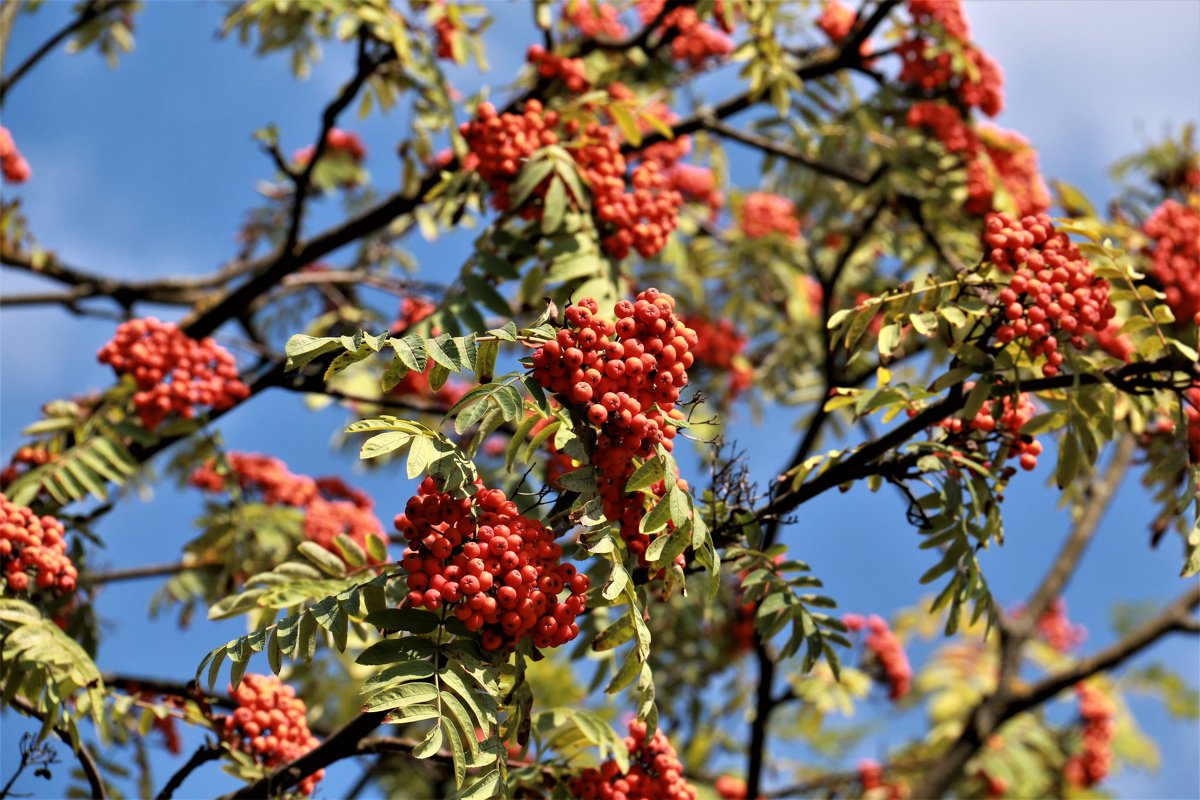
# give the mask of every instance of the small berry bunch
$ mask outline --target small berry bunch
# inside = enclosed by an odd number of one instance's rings
[[[692,164],[681,163],[672,167],[666,174],[670,186],[680,194],[684,200],[707,206],[710,210],[711,218],[715,219],[724,204],[724,196],[717,186],[716,176],[710,168]]]
[[[1036,414],[1036,407],[1028,394],[1023,392],[1014,397],[1003,397],[983,404],[969,423],[957,418],[944,419],[940,424],[951,436],[960,436],[969,431],[981,432],[985,437],[996,433],[1008,448],[1008,457],[1019,459],[1020,466],[1027,471],[1036,468],[1038,456],[1043,452],[1043,446],[1039,441],[1019,432]],[[963,386],[965,391],[970,391],[975,383],[969,382]]]
[[[216,410],[228,409],[249,396],[250,390],[239,378],[233,356],[209,337],[198,341],[186,335],[174,323],[165,323],[153,318],[130,320],[119,326],[113,339],[98,351],[98,361],[111,365],[118,375],[133,375],[138,389],[134,396],[134,405],[145,427],[152,430],[173,412],[186,419],[194,418],[197,407],[210,407]]]
[[[599,432],[592,456],[607,517],[620,523],[622,537],[639,556],[644,554],[650,537],[637,531],[645,510],[640,502],[631,502],[623,489],[634,469],[633,458],[652,458],[659,443],[670,451],[676,428],[668,421],[682,419],[682,412],[674,407],[695,358],[691,351],[699,344],[697,334],[674,313],[675,299],[652,288],[639,293],[634,303],[623,299],[614,306],[616,321],[598,315],[597,301],[586,297],[565,310],[566,327],[532,354],[533,378],[565,402],[582,410]],[[665,495],[665,486],[658,486],[659,494]]]
[[[57,460],[58,456],[41,447],[22,446],[15,452],[9,465],[0,470],[0,490],[5,489],[22,475],[29,470]]]
[[[337,128],[331,128],[328,133],[326,139],[327,154],[344,156],[356,164],[361,164],[367,156],[367,149],[357,134]],[[308,145],[294,152],[292,158],[295,163],[301,166],[305,166],[310,162],[315,151],[313,145]]]
[[[1039,634],[1051,647],[1060,652],[1064,653],[1077,647],[1086,639],[1087,630],[1082,626],[1072,624],[1068,618],[1065,601],[1059,597],[1054,599],[1050,605],[1041,615],[1036,622]]]
[[[727,35],[733,28],[727,23],[723,0],[718,0],[712,13],[720,28],[714,27],[702,21],[697,11],[686,4],[669,12],[662,20],[660,30],[664,36],[671,36],[671,57],[676,61],[686,62],[692,69],[700,69],[709,59],[719,60],[729,55],[733,50],[733,40]],[[665,5],[665,0],[638,0],[637,10],[643,24],[649,24],[659,17]]]
[[[748,789],[746,782],[742,779],[729,775],[720,775],[715,779],[713,787],[719,797],[723,800],[746,800]]]
[[[612,4],[595,0],[566,0],[562,12],[564,20],[578,29],[584,38],[604,38],[616,41],[625,38],[628,32],[627,28],[619,19],[620,11]]]
[[[1106,329],[1117,312],[1109,298],[1110,287],[1107,281],[1097,276],[1089,263],[1064,233],[1056,232],[1049,217],[1043,213],[1018,219],[1006,214],[991,214],[986,218],[983,238],[985,257],[1002,272],[1011,275],[1008,285],[997,294],[1004,317],[994,336],[1001,345],[1024,338],[1031,357],[1046,357],[1040,371],[1047,376],[1056,375],[1063,360],[1056,334],[1068,336],[1071,344],[1079,350],[1087,346],[1084,337]]]
[[[539,45],[531,45],[527,50],[526,59],[535,69],[539,77],[547,81],[561,80],[568,91],[579,94],[590,88],[583,59],[560,56]]]
[[[408,573],[408,605],[435,611],[445,606],[471,631],[479,631],[482,648],[495,652],[510,652],[524,636],[537,648],[558,647],[578,636],[577,616],[584,611],[590,580],[568,563],[561,563],[562,547],[553,541],[554,533],[537,520],[523,516],[501,490],[489,490],[480,485],[472,498],[455,498],[439,490],[433,477],[427,477],[395,521],[396,528],[409,542],[401,563]],[[560,600],[565,589],[570,595]]]
[[[741,214],[741,231],[748,239],[756,239],[779,233],[791,242],[800,237],[800,221],[796,215],[795,203],[775,194],[756,192],[748,195],[743,204]]]
[[[692,316],[684,318],[684,324],[695,331],[699,342],[692,352],[698,364],[729,375],[728,399],[732,400],[752,385],[753,369],[743,355],[748,343],[746,336],[738,331],[731,320],[725,319],[714,322],[704,317]]]
[[[232,452],[225,457],[231,472],[243,492],[267,505],[279,505],[302,509],[305,513],[303,526],[305,537],[340,557],[340,553],[334,542],[338,534],[344,534],[366,551],[369,535],[385,539],[381,525],[373,512],[373,501],[366,493],[349,487],[340,478],[328,477],[317,479],[292,473],[281,459],[259,454]],[[189,483],[207,492],[222,492],[226,486],[226,476],[217,470],[216,460],[211,459],[192,472]],[[368,556],[368,564],[375,565],[381,563]]]
[[[1051,196],[1041,175],[1036,152],[1020,134],[990,125],[981,125],[977,129],[979,143],[991,166],[990,172],[979,158],[969,159],[967,212],[983,216],[992,210],[997,179],[1010,198],[1017,215],[1022,217],[1043,212],[1051,206]]]
[[[14,184],[26,182],[31,175],[31,168],[27,161],[17,149],[10,132],[0,125],[0,173],[6,182]]]
[[[28,507],[17,505],[0,493],[0,585],[6,594],[22,593],[26,591],[44,591],[62,594],[73,592],[76,586],[77,570],[66,553],[65,530],[61,522],[52,516],[39,517]]]
[[[1187,444],[1192,463],[1200,465],[1200,381],[1193,383],[1192,387],[1184,391],[1182,401],[1183,410],[1187,421]]]
[[[974,154],[979,146],[978,139],[973,129],[967,125],[960,111],[949,103],[939,101],[919,101],[910,108],[906,116],[906,122],[909,127],[927,130],[942,143],[948,152]]]
[[[577,164],[581,176],[592,192],[595,217],[601,228],[602,249],[620,260],[634,250],[648,258],[664,248],[667,237],[675,228],[682,197],[670,185],[659,162],[644,160],[629,173],[629,165],[621,151],[618,129],[593,122],[583,127],[573,120],[563,125],[563,137],[556,131],[560,116],[554,111],[545,111],[538,100],[529,100],[523,114],[499,114],[490,102],[479,105],[477,118],[459,128],[471,151],[463,166],[474,170],[491,186],[493,206],[500,211],[511,209],[510,190],[524,162],[540,149],[563,141]],[[546,191],[545,185],[536,188],[520,211],[523,218],[538,219],[542,213],[541,199]]]
[[[970,37],[969,26],[962,7],[961,0],[907,0],[908,11],[915,21],[923,25],[934,23],[940,26],[948,37],[961,41],[968,41]]]
[[[1069,758],[1064,767],[1064,774],[1068,782],[1080,788],[1089,788],[1101,782],[1107,777],[1113,761],[1112,743],[1116,733],[1114,718],[1116,709],[1111,699],[1101,690],[1088,683],[1079,683],[1076,687],[1083,726],[1082,734],[1083,744],[1082,752]]]
[[[994,59],[972,44],[966,19],[958,0],[914,0],[908,4],[914,21],[926,31],[958,48],[969,66],[956,74],[952,53],[945,49],[937,51],[926,37],[917,33],[895,48],[902,61],[899,79],[927,92],[935,92],[947,87],[953,88],[960,102],[967,108],[978,108],[989,117],[995,117],[1003,108],[1003,74]]]
[[[1151,273],[1166,295],[1166,300],[1178,323],[1186,325],[1190,320],[1200,324],[1200,211],[1169,198],[1158,207],[1144,223],[1142,230],[1154,243],[1147,249],[1152,264]]]
[[[587,799],[612,800],[694,800],[697,796],[696,790],[684,777],[684,769],[674,748],[661,730],[656,731],[652,737],[647,738],[646,723],[634,719],[629,724],[629,735],[624,739],[629,753],[630,767],[628,772],[622,773],[616,762],[610,759],[597,768],[587,768],[569,781],[568,788],[573,796]]]
[[[876,800],[902,800],[908,796],[909,792],[907,785],[902,781],[886,781],[884,777],[884,770],[882,765],[871,759],[863,759],[859,761],[857,769],[864,796]]]
[[[912,670],[900,641],[890,629],[886,621],[877,615],[871,615],[865,618],[857,614],[845,614],[843,621],[849,631],[855,632],[867,629],[867,635],[863,643],[871,657],[882,674],[882,678],[889,688],[889,696],[893,701],[901,699],[907,695],[912,686]]]
[[[221,736],[231,749],[249,754],[266,769],[270,770],[290,762],[316,747],[320,743],[310,732],[306,719],[306,706],[303,700],[296,697],[293,687],[283,684],[276,675],[247,674],[235,691],[231,686],[230,692],[238,707],[232,715],[223,717]],[[298,783],[298,790],[306,796],[311,794],[316,784],[325,776],[322,768]]]
[[[825,4],[816,24],[834,44],[840,42],[849,35],[857,18],[856,12],[851,8],[837,0],[831,0]]]

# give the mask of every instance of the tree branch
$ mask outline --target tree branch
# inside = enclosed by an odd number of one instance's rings
[[[89,572],[82,573],[79,577],[78,583],[82,585],[96,586],[116,582],[173,575],[193,569],[202,569],[223,563],[217,560],[193,561],[184,561],[174,563],[143,566],[105,571]]]
[[[77,744],[72,743],[70,734],[56,725],[53,730],[58,737],[73,750],[91,790],[93,798],[101,800],[107,800],[107,794],[104,783],[95,760],[87,746],[80,740]],[[43,720],[44,716],[33,704],[23,697],[16,695],[8,701],[11,706],[21,712],[36,719]]]
[[[157,796],[157,800],[170,800],[175,790],[179,788],[189,775],[198,768],[207,762],[219,759],[223,753],[221,749],[206,743],[194,752],[189,760],[175,773],[171,777]]]
[[[805,167],[819,174],[839,180],[863,188],[873,185],[886,172],[886,166],[881,166],[868,176],[855,174],[810,158],[797,149],[770,138],[749,132],[728,124],[715,117],[708,117],[703,120],[703,128],[723,137],[757,149],[764,153],[776,156]]]

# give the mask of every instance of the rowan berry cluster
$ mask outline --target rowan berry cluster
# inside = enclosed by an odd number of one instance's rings
[[[531,45],[527,51],[527,60],[536,70],[540,78],[548,81],[562,80],[567,90],[573,93],[581,93],[590,88],[583,59],[561,56],[549,51],[539,45]]]
[[[1109,321],[1108,325],[1102,330],[1094,331],[1093,338],[1096,345],[1113,357],[1128,363],[1136,349],[1132,339],[1126,334],[1120,333],[1121,324],[1114,319]]]
[[[326,154],[338,154],[346,156],[356,164],[360,164],[365,160],[367,153],[365,146],[357,134],[333,127],[326,136]],[[315,151],[313,145],[308,145],[294,152],[292,158],[295,163],[301,166],[307,165],[311,160]]]
[[[177,728],[175,715],[168,714],[162,717],[155,716],[153,724],[154,728],[162,733],[166,750],[173,755],[178,755],[182,749],[182,742]],[[160,695],[156,692],[140,689],[136,682],[130,682],[123,687],[137,700],[152,705],[159,705]],[[161,695],[162,704],[177,708],[180,702],[176,697],[168,695]]]
[[[222,739],[233,749],[249,754],[266,769],[271,770],[294,760],[316,747],[320,743],[310,732],[306,719],[306,706],[303,700],[295,696],[295,690],[290,686],[284,685],[276,675],[246,674],[236,690],[231,687],[230,692],[238,707],[231,715],[223,717],[221,728]],[[311,794],[316,784],[325,776],[322,768],[298,783],[298,790],[306,796]]]
[[[616,322],[598,315],[597,301],[588,297],[565,309],[566,324],[554,338],[535,350],[532,359],[534,378],[549,391],[583,411],[599,432],[592,458],[598,477],[598,487],[608,518],[620,523],[621,534],[633,552],[643,556],[650,537],[637,531],[645,510],[640,502],[631,502],[623,489],[634,469],[633,459],[652,458],[659,443],[671,450],[676,428],[668,421],[684,417],[675,406],[695,357],[691,351],[698,345],[697,335],[674,312],[675,300],[652,287],[638,294],[634,303],[623,299],[614,306]],[[657,494],[665,496],[665,485],[652,487]]]
[[[1036,407],[1027,393],[1020,393],[1015,398],[1005,397],[984,403],[969,424],[958,418],[947,418],[939,424],[952,436],[960,436],[966,431],[976,431],[988,436],[996,433],[1008,448],[1008,458],[1019,458],[1020,467],[1028,471],[1036,468],[1038,457],[1044,449],[1040,442],[1026,435],[1022,435],[1020,431],[1036,414]],[[970,391],[975,382],[967,382],[964,386],[964,391]]]
[[[138,389],[133,398],[135,407],[146,429],[153,429],[173,412],[186,419],[194,418],[197,407],[207,406],[217,410],[227,409],[249,396],[249,388],[239,380],[234,357],[210,338],[197,341],[187,336],[172,323],[165,323],[153,318],[130,320],[119,326],[113,339],[99,350],[98,361],[111,365],[118,375],[133,375]]]
[[[373,513],[373,501],[366,493],[349,487],[340,478],[326,477],[318,479],[292,473],[281,459],[259,454],[232,452],[226,458],[230,473],[244,494],[267,505],[281,505],[304,510],[304,532],[307,539],[340,556],[334,541],[339,534],[344,534],[366,551],[368,536],[384,538],[381,524]],[[189,479],[190,484],[207,492],[222,492],[226,486],[226,476],[218,471],[216,461],[211,459],[193,471]],[[368,564],[381,563],[368,556]]]
[[[1086,628],[1071,623],[1068,617],[1065,601],[1060,597],[1054,599],[1050,605],[1039,617],[1036,622],[1037,628],[1040,635],[1051,647],[1060,652],[1064,653],[1077,647],[1086,639],[1087,633]]]
[[[906,122],[909,127],[926,129],[943,144],[948,152],[974,154],[979,147],[976,133],[966,123],[958,109],[943,101],[921,101],[914,104],[909,110],[906,116]]]
[[[718,0],[712,14],[720,27],[714,27],[701,20],[697,11],[686,4],[669,12],[663,19],[660,28],[661,35],[671,37],[671,51],[674,61],[686,62],[692,69],[698,69],[711,59],[721,59],[733,52],[733,40],[727,35],[732,32],[732,26],[727,22],[723,0]],[[638,0],[637,10],[643,24],[649,24],[659,17],[665,5],[665,0]]]
[[[734,652],[740,654],[746,653],[753,649],[756,636],[755,618],[759,604],[752,602],[736,603],[732,620],[728,623],[727,630]]]
[[[0,577],[5,593],[12,594],[30,591],[47,591],[61,594],[75,591],[77,572],[66,552],[65,530],[61,522],[50,516],[38,517],[30,508],[13,503],[0,493]]]
[[[903,63],[898,79],[927,92],[939,91],[948,87],[954,90],[960,102],[967,108],[979,108],[986,116],[995,117],[1003,108],[1003,75],[995,60],[969,42],[969,30],[960,3],[955,0],[918,0],[909,3],[909,9],[918,24],[939,39],[943,39],[959,50],[969,66],[960,72],[955,72],[953,55],[946,49],[935,49],[931,42],[918,32],[895,48]]]
[[[997,294],[1004,318],[994,336],[1003,345],[1018,339],[1027,340],[1027,352],[1034,358],[1045,356],[1041,371],[1046,376],[1056,375],[1063,360],[1058,335],[1064,335],[1077,350],[1086,347],[1084,337],[1106,329],[1117,312],[1109,298],[1110,287],[1107,281],[1097,276],[1089,263],[1064,233],[1056,232],[1049,217],[1043,213],[1018,219],[1006,214],[991,214],[986,218],[983,239],[986,259],[1011,276],[1009,284]]]
[[[522,637],[528,637],[536,648],[558,647],[578,636],[577,616],[584,611],[589,580],[569,563],[561,563],[562,547],[553,541],[554,533],[538,520],[523,516],[501,490],[488,490],[479,484],[472,498],[456,498],[439,490],[433,477],[427,477],[395,521],[395,527],[409,542],[401,563],[408,574],[408,605],[436,611],[446,606],[471,632],[479,632],[483,649],[504,653],[514,648]],[[564,601],[559,599],[564,590],[570,593]]]
[[[576,27],[585,38],[603,37],[614,41],[623,39],[627,34],[627,28],[619,19],[620,11],[612,4],[595,0],[566,0],[563,6],[563,18]]]
[[[748,789],[746,782],[743,779],[728,775],[721,775],[716,778],[714,782],[714,789],[719,797],[723,800],[746,800]]]
[[[1079,683],[1076,687],[1083,726],[1082,735],[1083,751],[1069,758],[1064,767],[1064,775],[1069,783],[1080,788],[1089,788],[1101,782],[1107,777],[1113,761],[1112,743],[1116,733],[1114,718],[1116,709],[1111,699],[1101,690],[1087,683]]]
[[[741,231],[747,238],[756,239],[779,233],[790,241],[800,237],[800,221],[796,214],[795,203],[775,194],[756,192],[748,195],[744,201],[741,213]]]
[[[695,331],[698,341],[697,346],[691,350],[697,364],[729,375],[728,399],[732,400],[752,385],[753,369],[743,355],[749,340],[736,328],[731,320],[725,319],[714,322],[702,316],[689,316],[684,319],[684,324]]]
[[[907,786],[902,780],[886,781],[884,777],[884,770],[882,765],[871,759],[862,759],[858,764],[857,770],[864,796],[877,800],[903,800],[910,794]]]
[[[452,61],[458,63],[455,53],[456,45],[461,32],[449,15],[443,13],[434,23],[433,28],[435,40],[435,56],[439,59]]]
[[[833,43],[839,43],[849,35],[857,18],[856,11],[838,0],[828,0],[816,22],[817,25]]]
[[[625,258],[632,249],[647,258],[660,251],[676,224],[682,197],[670,186],[659,163],[647,160],[636,166],[626,178],[630,166],[621,152],[618,130],[593,122],[582,128],[574,120],[563,126],[564,140],[555,129],[560,119],[556,111],[545,111],[538,100],[529,100],[523,114],[499,114],[491,103],[480,104],[477,118],[459,128],[471,151],[463,165],[476,171],[491,186],[493,207],[507,211],[511,206],[510,189],[525,161],[541,148],[564,141],[593,195],[594,214],[601,229],[602,249],[617,258]],[[537,187],[519,213],[526,219],[540,218],[546,186]]]
[[[710,210],[711,216],[714,220],[724,204],[724,196],[717,186],[716,176],[711,169],[692,164],[678,164],[667,171],[667,178],[670,184],[685,200],[707,206]]]
[[[431,398],[438,408],[449,409],[467,392],[467,387],[461,381],[449,380],[436,391],[432,390],[429,376],[434,364],[430,361],[422,372],[409,370],[389,392],[395,396],[427,399]],[[435,305],[419,297],[407,296],[402,299],[399,318],[392,323],[390,331],[393,336],[402,335],[412,326],[430,316],[436,309]],[[432,333],[437,336],[436,328]]]
[[[1200,211],[1169,198],[1153,212],[1143,225],[1143,232],[1154,241],[1148,249],[1152,265],[1151,274],[1164,291],[1167,303],[1179,324],[1186,324],[1193,320],[1200,326]]]
[[[996,179],[1009,195],[1018,216],[1038,214],[1048,209],[1051,204],[1050,194],[1041,175],[1036,152],[1020,134],[989,125],[982,125],[977,128],[979,143],[991,166],[995,179],[978,158],[971,160],[969,166],[971,180],[966,207],[969,213],[983,215],[992,211]]]
[[[909,12],[915,21],[924,25],[935,23],[941,26],[947,36],[960,41],[970,40],[969,26],[962,8],[961,0],[906,0]]]
[[[1195,382],[1192,387],[1184,392],[1182,401],[1183,409],[1187,422],[1187,429],[1186,434],[1189,452],[1192,463],[1200,464],[1200,382]]]
[[[5,489],[27,471],[32,469],[57,460],[58,456],[41,447],[22,446],[15,452],[9,465],[0,470],[0,490]]]
[[[857,614],[845,614],[843,621],[849,631],[856,632],[866,629],[867,635],[864,641],[864,646],[870,654],[870,658],[881,673],[884,681],[888,686],[890,699],[899,700],[906,696],[911,688],[913,675],[911,667],[901,644],[884,619],[874,614],[865,618]]]
[[[625,737],[625,744],[629,752],[630,768],[623,774],[614,760],[605,761],[599,768],[587,768],[569,781],[568,788],[573,796],[591,800],[696,800],[696,789],[683,777],[684,769],[674,748],[660,729],[648,740],[646,724],[635,719],[629,723],[629,736]]]
[[[31,169],[27,161],[17,149],[10,132],[0,125],[0,173],[6,182],[14,184],[26,182],[31,175]]]

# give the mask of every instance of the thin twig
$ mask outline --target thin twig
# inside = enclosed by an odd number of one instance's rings
[[[107,800],[106,788],[94,758],[87,746],[81,740],[76,743],[72,743],[70,733],[56,725],[53,729],[56,735],[73,750],[91,790],[93,798],[101,800]],[[43,720],[44,716],[30,701],[18,695],[9,700],[10,705],[28,716]]]
[[[169,779],[157,796],[157,800],[168,800],[192,772],[207,762],[219,759],[222,754],[221,748],[206,743],[194,752],[190,759],[177,771]]]

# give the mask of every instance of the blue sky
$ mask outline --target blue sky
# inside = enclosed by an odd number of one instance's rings
[[[348,52],[332,49],[307,83],[293,80],[279,56],[262,63],[247,49],[215,37],[222,8],[214,3],[157,1],[138,18],[136,51],[111,72],[94,55],[49,57],[13,91],[2,118],[34,169],[33,180],[17,190],[39,240],[69,263],[112,275],[139,276],[209,272],[234,253],[234,231],[256,199],[254,183],[272,172],[249,133],[268,122],[280,126],[285,153],[312,140],[320,108],[350,73]],[[966,3],[975,39],[1005,68],[1007,105],[997,123],[1024,133],[1040,153],[1043,172],[1081,187],[1099,204],[1111,193],[1107,165],[1188,120],[1200,121],[1200,2],[1161,0],[1000,0]],[[846,611],[877,612],[913,604],[923,595],[916,579],[927,566],[895,495],[858,489],[807,504],[786,537],[798,557],[808,560]],[[108,384],[111,372],[94,361],[95,349],[110,337],[114,324],[41,309],[5,311],[0,320],[0,452],[11,452],[45,400]],[[1179,551],[1170,540],[1153,553],[1146,548],[1149,505],[1137,482],[1129,480],[1066,596],[1072,617],[1090,627],[1089,649],[1110,643],[1106,622],[1112,600],[1166,599],[1180,592]],[[220,426],[231,448],[279,454],[299,473],[349,473],[355,466],[353,455],[327,448],[345,417],[337,410],[305,415],[297,397],[270,392],[227,416]],[[1007,501],[1008,543],[984,558],[991,583],[1004,604],[1018,601],[1035,584],[1066,529],[1066,513],[1056,508],[1045,468],[1017,479]],[[200,504],[197,497],[160,487],[151,500],[132,499],[107,518],[100,531],[109,541],[103,558],[114,566],[175,560]],[[134,673],[187,676],[206,651],[239,632],[237,623],[179,633],[166,619],[140,627],[113,626],[99,653],[102,667]],[[1159,774],[1121,773],[1108,783],[1122,797],[1185,797],[1200,794],[1195,725],[1169,722],[1154,703],[1137,702],[1135,710],[1163,749],[1165,767]],[[520,65],[529,35],[526,5],[497,2],[488,80],[501,88]],[[779,433],[791,418],[771,412],[759,426],[740,419],[734,433],[751,455],[758,479],[767,480],[788,457],[792,441]],[[344,122],[362,133],[371,151],[367,166],[384,192],[397,180],[393,148],[406,129],[403,115]],[[11,68],[64,22],[69,4],[51,1],[37,15],[19,17],[6,64]],[[113,622],[142,618],[152,583],[115,585],[104,593],[98,610]],[[463,251],[458,247],[412,241],[424,277],[435,280],[456,274]],[[395,476],[375,473],[354,479],[374,494],[384,520],[397,511],[411,489]],[[1194,677],[1200,669],[1198,643],[1176,638],[1159,647],[1156,655]],[[188,785],[207,796],[233,785],[210,767]],[[11,766],[20,722],[5,716],[0,766]],[[0,274],[5,294],[34,289],[41,284],[6,270]],[[911,719],[883,737],[878,755],[913,725]],[[47,788],[25,778],[17,788],[47,796]],[[463,70],[458,85],[472,89],[480,80]],[[334,218],[324,212],[313,217],[312,231]],[[332,777],[325,793],[337,796]]]

